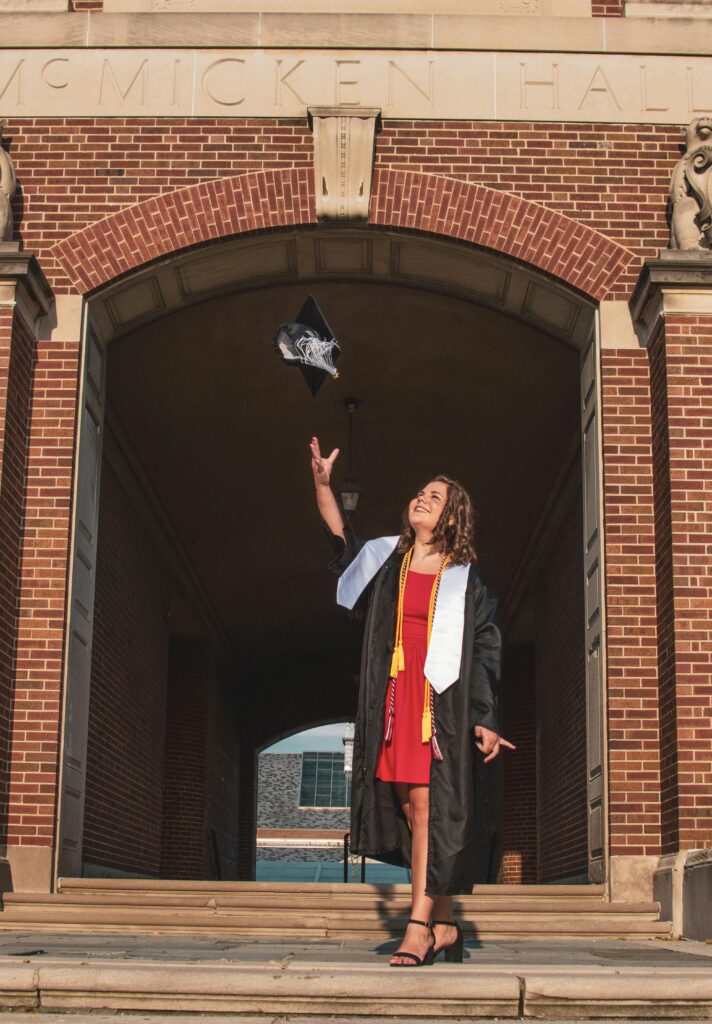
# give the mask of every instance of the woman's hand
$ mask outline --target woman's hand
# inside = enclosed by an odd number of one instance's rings
[[[339,453],[339,449],[335,448],[327,458],[322,457],[319,444],[318,438],[312,437],[310,443],[310,447],[312,455],[311,463],[314,481],[316,487],[329,486],[333,464]]]
[[[309,446],[311,450],[311,462],[315,485],[317,505],[322,518],[332,533],[345,541],[344,525],[341,511],[330,486],[330,480],[333,464],[339,452],[338,448],[334,449],[329,457],[325,459],[321,455],[318,438],[312,437]]]
[[[476,745],[486,756],[483,763],[487,763],[498,755],[500,751],[500,746],[506,746],[511,749],[516,749],[516,746],[497,734],[497,733],[484,727],[477,725],[474,729],[476,740]],[[481,738],[481,743],[477,738]]]

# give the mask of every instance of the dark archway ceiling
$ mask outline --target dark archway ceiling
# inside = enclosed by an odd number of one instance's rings
[[[334,579],[325,568],[330,556],[315,510],[307,444],[314,432],[327,452],[340,445],[337,482],[345,472],[347,424],[345,398],[355,395],[361,402],[354,423],[353,471],[363,490],[354,528],[365,537],[398,532],[402,508],[418,486],[441,470],[459,478],[471,490],[479,516],[479,549],[483,571],[499,595],[505,594],[579,424],[579,352],[521,320],[464,299],[393,284],[329,281],[315,284],[291,283],[221,296],[185,308],[126,333],[110,343],[108,384],[111,409],[131,442],[242,664],[279,663],[287,667],[314,651],[329,655],[354,646],[354,631],[334,602]],[[298,371],[281,363],[272,350],[272,335],[279,322],[293,318],[309,290],[316,296],[343,348],[338,381],[327,381],[313,400]]]

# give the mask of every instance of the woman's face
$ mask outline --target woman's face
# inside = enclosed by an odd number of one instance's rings
[[[439,481],[432,481],[422,488],[408,505],[408,519],[411,526],[416,532],[428,533],[432,531],[436,525],[444,507],[447,501],[448,491],[447,484]]]

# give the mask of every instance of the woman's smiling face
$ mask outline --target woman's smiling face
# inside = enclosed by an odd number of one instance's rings
[[[439,481],[432,481],[422,488],[408,505],[408,518],[411,526],[415,531],[432,531],[436,525],[447,501],[448,491],[447,484]]]

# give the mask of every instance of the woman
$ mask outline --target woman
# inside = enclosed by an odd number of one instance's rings
[[[497,686],[500,676],[501,640],[496,597],[481,577],[473,544],[473,516],[470,498],[457,482],[441,475],[428,483],[410,502],[404,515],[402,536],[363,541],[356,539],[331,490],[330,479],[338,448],[324,459],[316,436],[309,442],[317,503],[324,527],[337,556],[331,566],[340,574],[337,601],[347,607],[360,606],[366,612],[353,757],[351,846],[355,853],[395,862],[411,861],[412,913],[401,946],[390,961],[391,966],[422,966],[444,949],[446,959],[462,961],[463,935],[453,916],[452,894],[472,892],[474,844],[473,741],[489,763],[503,746],[515,747],[499,735]]]

